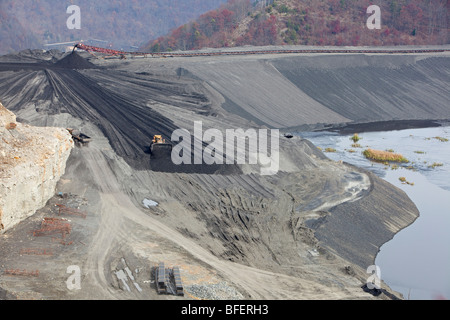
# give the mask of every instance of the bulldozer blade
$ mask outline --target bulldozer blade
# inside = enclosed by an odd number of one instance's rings
[[[172,146],[173,145],[164,143],[159,143],[157,144],[152,144],[152,145],[150,149],[152,158],[171,158]]]

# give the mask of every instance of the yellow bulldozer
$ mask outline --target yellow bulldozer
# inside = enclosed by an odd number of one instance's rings
[[[153,139],[150,145],[150,151],[152,155],[154,155],[170,153],[172,149],[172,145],[170,142],[166,142],[166,140],[162,138],[162,135],[154,135]]]

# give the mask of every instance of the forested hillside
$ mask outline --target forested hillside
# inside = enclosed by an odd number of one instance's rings
[[[0,54],[31,48],[41,48],[43,44],[78,40],[95,39],[104,41],[101,45],[111,45],[115,47],[128,46],[140,46],[144,44],[150,39],[166,34],[172,29],[186,23],[211,9],[217,8],[227,0],[131,0],[127,1],[111,0],[88,0],[66,1],[44,0],[0,0]],[[81,29],[68,30],[66,22],[71,15],[66,12],[71,3],[80,7]]]
[[[132,0],[128,1],[110,0],[82,0],[69,2],[48,0],[0,0],[0,54],[31,48],[47,48],[44,44],[94,39],[97,46],[110,46],[117,49],[153,51],[187,50],[205,47],[228,47],[246,45],[279,45],[292,44],[315,45],[421,45],[450,43],[450,0],[320,0],[227,0]],[[381,30],[369,30],[366,25],[369,15],[366,10],[372,3],[381,7]],[[71,3],[80,7],[81,29],[68,29],[66,22],[70,15],[66,11]]]
[[[375,1],[363,0],[230,0],[218,9],[203,14],[197,20],[181,26],[174,30],[168,35],[150,42],[144,49],[155,51],[198,49],[204,47],[220,47],[250,45],[281,45],[290,44],[313,45],[334,45],[338,46],[349,45],[413,45],[444,44],[450,42],[450,27],[449,0],[381,0]],[[371,14],[366,11],[371,4],[377,4],[381,10],[381,29],[369,29],[366,24]]]

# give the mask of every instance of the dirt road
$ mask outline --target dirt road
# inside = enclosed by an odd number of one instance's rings
[[[101,289],[100,293],[109,298],[114,298],[114,292],[105,273],[108,269],[107,262],[108,254],[113,250],[116,244],[124,241],[131,242],[139,241],[139,235],[127,228],[130,220],[138,224],[148,232],[153,232],[173,242],[195,257],[219,272],[223,277],[248,294],[250,299],[320,299],[324,297],[332,299],[352,299],[357,298],[366,299],[372,297],[360,290],[355,280],[353,288],[341,288],[324,285],[317,281],[311,279],[311,277],[321,277],[320,270],[314,272],[314,268],[298,266],[299,269],[304,269],[304,277],[294,277],[250,267],[235,263],[221,260],[195,242],[180,233],[148,215],[138,208],[128,196],[122,192],[115,173],[111,169],[100,150],[91,147],[83,150],[86,163],[96,182],[101,192],[101,221],[100,226],[87,257],[86,267],[89,275],[85,280],[89,285]]]

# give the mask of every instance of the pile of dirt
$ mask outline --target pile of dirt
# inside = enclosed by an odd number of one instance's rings
[[[55,63],[55,67],[71,69],[91,69],[96,68],[96,66],[81,56],[76,52],[72,52],[72,53],[66,56],[60,60]]]

